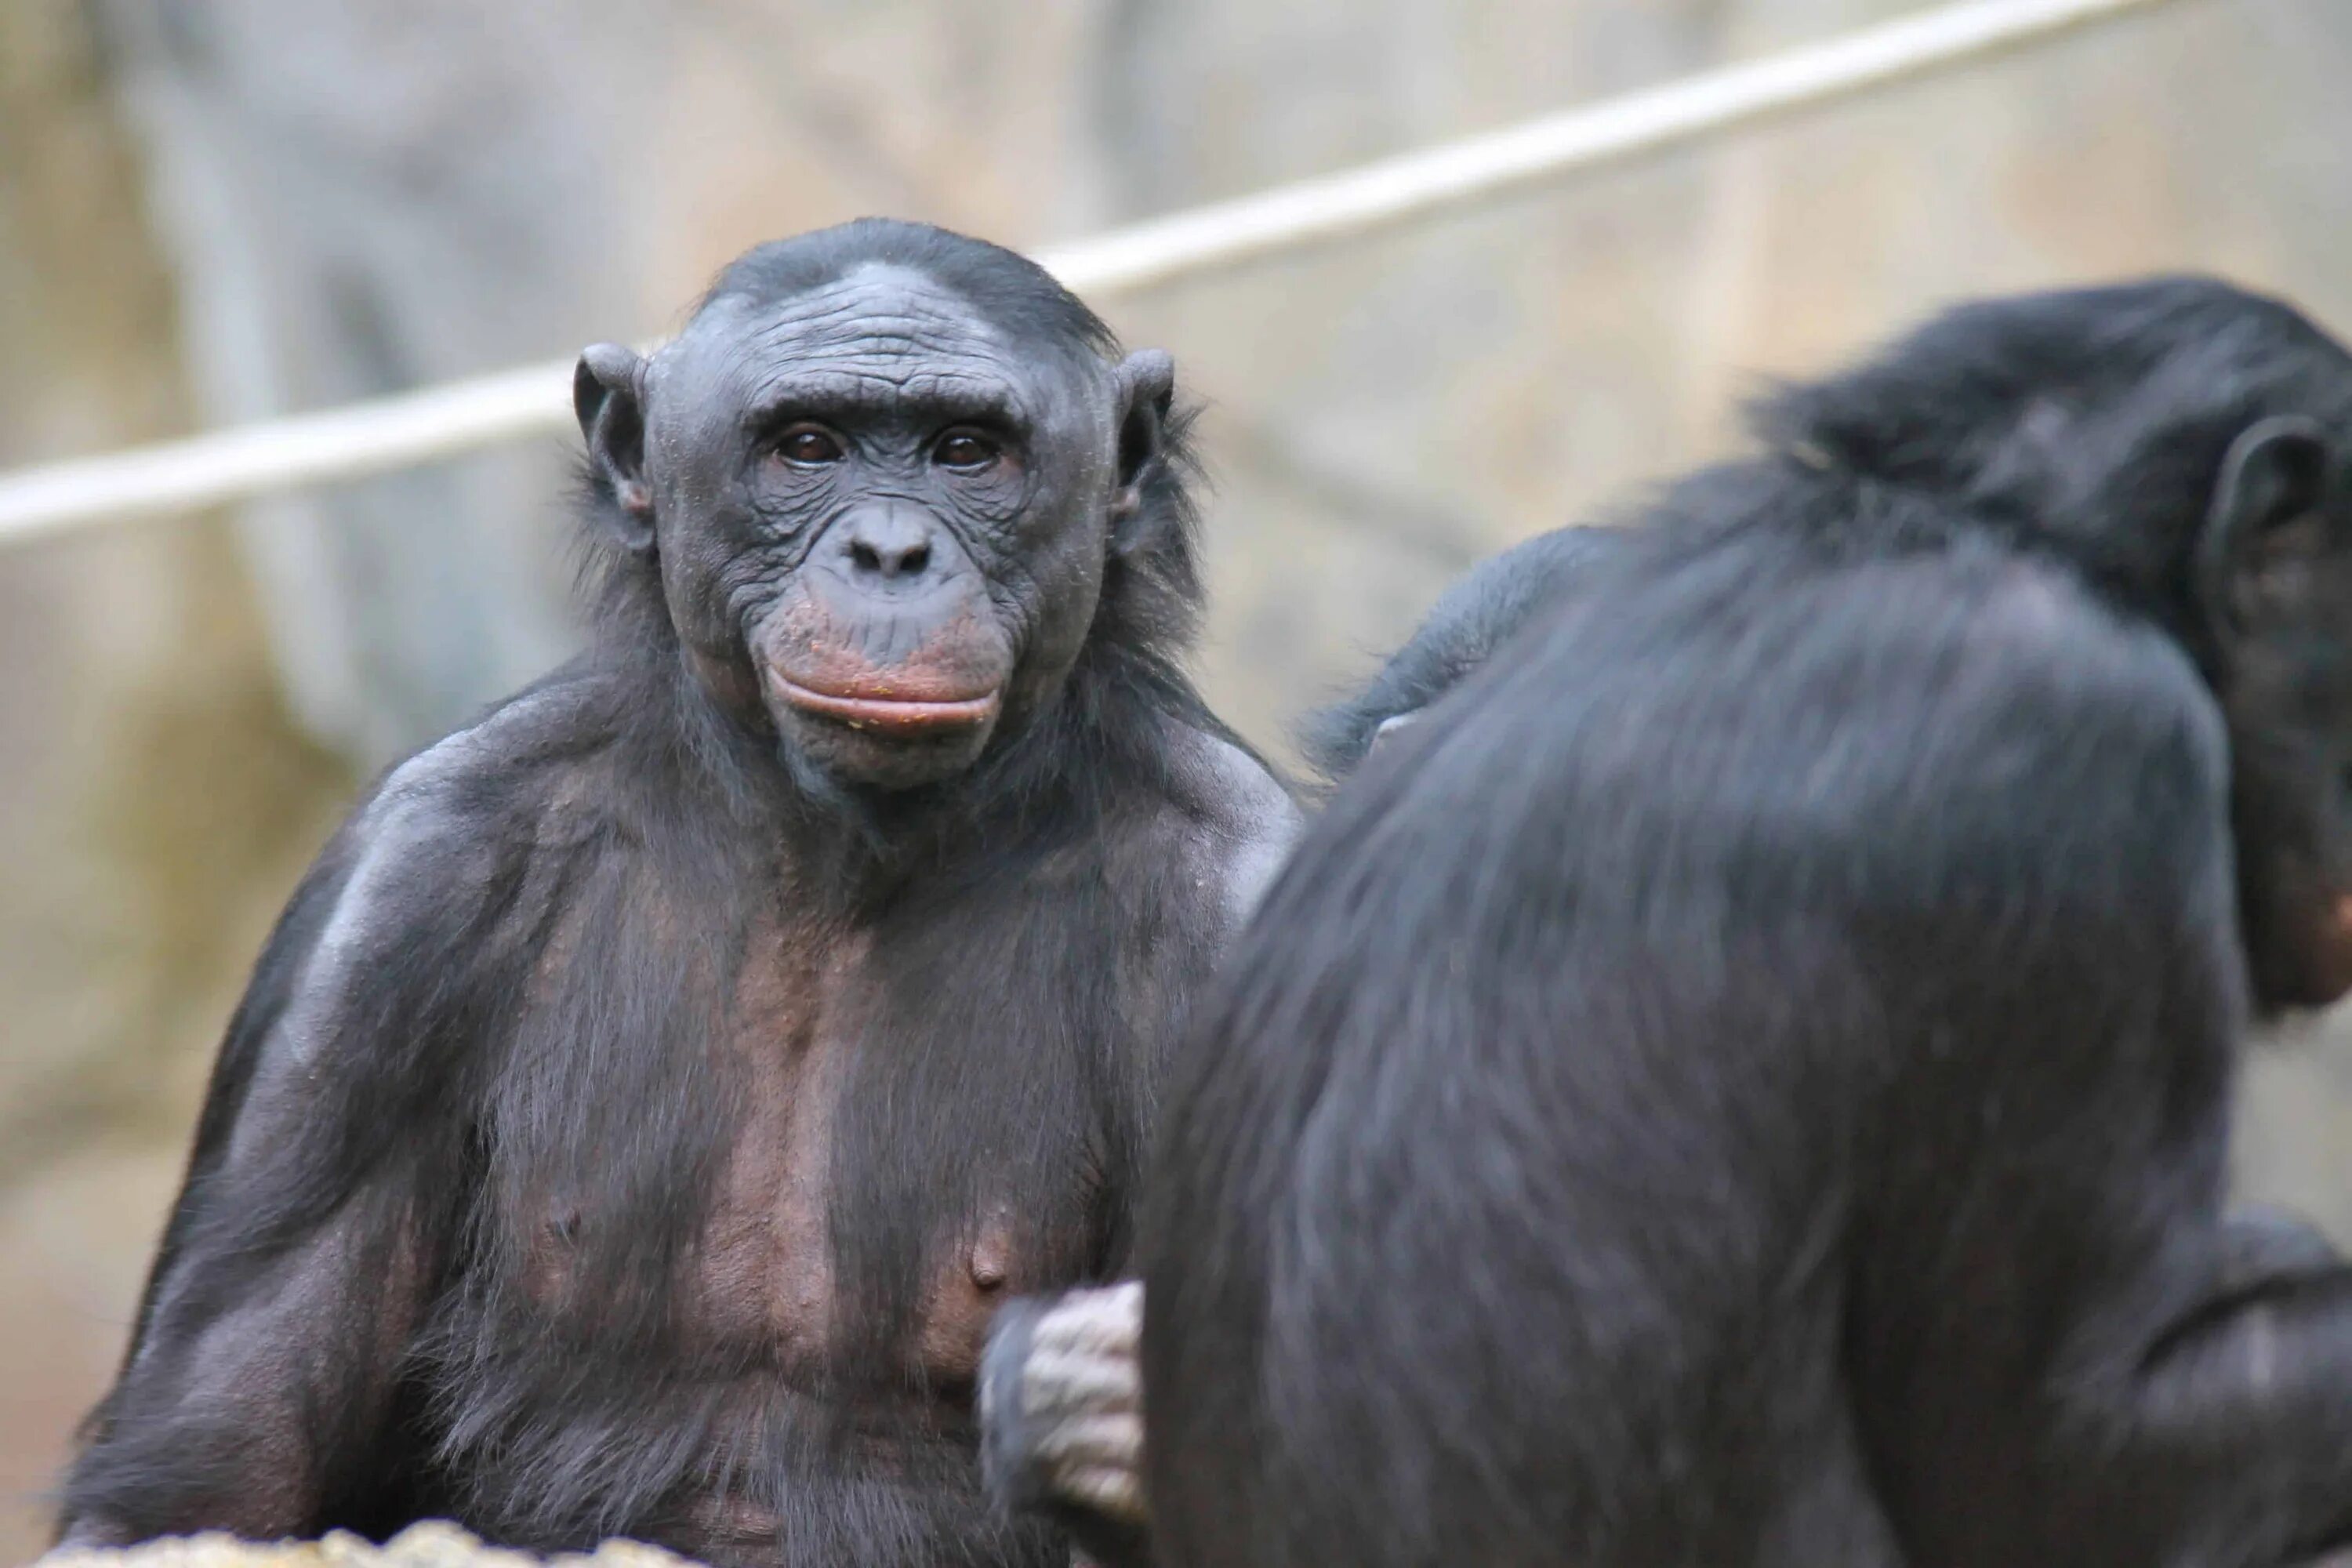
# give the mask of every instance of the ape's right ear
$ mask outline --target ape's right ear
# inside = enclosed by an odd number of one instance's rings
[[[602,343],[588,347],[581,355],[574,375],[573,402],[595,480],[614,504],[605,512],[625,547],[640,552],[652,549],[655,540],[653,495],[644,475],[644,426],[642,387],[644,360],[633,351],[616,344]]]
[[[2265,623],[2305,596],[2292,591],[2295,582],[2332,557],[2340,560],[2348,544],[2328,518],[2330,489],[2339,482],[2337,458],[2326,431],[2310,417],[2290,415],[2262,419],[2239,434],[2225,457],[2199,543],[2196,586],[2213,630],[2225,646],[2274,629]]]

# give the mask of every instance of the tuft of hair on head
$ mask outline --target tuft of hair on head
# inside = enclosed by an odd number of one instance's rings
[[[2352,354],[2292,306],[2212,278],[2187,276],[1998,298],[1963,304],[1936,316],[1852,369],[1772,392],[1751,409],[1751,426],[1773,455],[1810,470],[1810,482],[1885,484],[1959,510],[2023,548],[2055,553],[2105,591],[2138,605],[2197,645],[2188,566],[2226,454],[2238,435],[2262,418],[2289,412],[2352,431]]]
[[[2290,306],[2214,278],[2186,275],[1974,300],[1941,311],[1852,368],[1806,383],[1774,385],[1748,407],[1748,426],[1768,447],[1814,468],[1960,494],[1977,489],[1989,471],[2013,465],[2021,448],[2057,449],[2083,424],[2135,401],[2152,381],[2178,382],[2202,406],[2231,397],[2249,383],[2309,365],[2313,354],[2341,362],[2334,342]]]

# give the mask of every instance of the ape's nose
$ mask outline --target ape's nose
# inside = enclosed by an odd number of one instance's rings
[[[853,581],[888,583],[919,578],[932,566],[934,524],[916,508],[893,505],[862,508],[839,524],[840,543],[837,547]]]

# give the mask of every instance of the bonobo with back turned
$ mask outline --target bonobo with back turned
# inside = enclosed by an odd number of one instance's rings
[[[2333,1001],[2352,985],[2352,356],[2288,307],[2187,279],[1992,301],[1950,312],[1855,371],[1782,393],[1761,414],[1764,450],[1676,486],[1549,621],[1366,762],[1276,879],[1181,1054],[1142,1218],[1144,1450],[1158,1561],[1173,1568],[1579,1563],[1583,1568],[2268,1567],[2352,1539],[2352,1275],[2304,1229],[2224,1215],[2231,1088],[2252,1017]]]

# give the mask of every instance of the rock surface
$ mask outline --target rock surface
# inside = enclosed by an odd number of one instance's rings
[[[533,1568],[547,1563],[589,1568],[679,1568],[688,1562],[660,1549],[635,1542],[611,1541],[587,1554],[565,1554],[548,1559],[488,1546],[459,1527],[443,1521],[414,1524],[380,1547],[348,1532],[333,1532],[320,1540],[258,1543],[219,1533],[159,1540],[130,1548],[59,1550],[39,1560],[37,1568]]]

